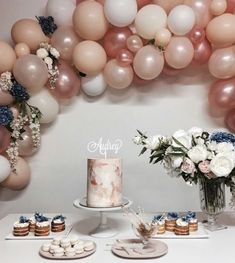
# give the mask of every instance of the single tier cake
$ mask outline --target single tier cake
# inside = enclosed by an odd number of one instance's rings
[[[14,223],[13,230],[13,235],[16,236],[27,236],[29,233],[29,219],[25,218],[27,217],[21,216],[18,221]]]
[[[172,212],[171,212],[167,214],[165,221],[165,230],[168,231],[174,232],[175,227],[176,223],[176,221],[179,217],[178,213]]]
[[[65,218],[67,218],[62,215],[58,215],[54,217],[51,222],[51,231],[54,232],[60,232],[65,230]]]
[[[189,224],[186,219],[187,218],[180,218],[176,220],[176,223],[174,231],[176,235],[189,235]]]
[[[196,217],[196,213],[194,212],[189,211],[188,213],[187,211],[186,220],[188,221],[189,225],[189,232],[194,232],[198,230],[198,219]]]
[[[113,207],[118,206],[122,204],[122,178],[121,159],[88,159],[87,168],[87,205],[91,207]]]

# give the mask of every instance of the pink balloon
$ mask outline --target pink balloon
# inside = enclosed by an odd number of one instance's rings
[[[153,1],[151,0],[137,0],[137,5],[139,10],[140,9],[144,6],[149,4]]]
[[[133,55],[129,50],[125,49],[121,49],[118,53],[116,57],[116,59],[119,65],[123,67],[129,66],[133,61]]]
[[[235,76],[235,55],[234,51],[232,47],[227,47],[229,48],[223,48],[215,50],[212,54],[209,60],[208,64],[209,70],[212,75],[217,78],[224,79],[230,78],[234,76]]]
[[[227,8],[226,13],[234,13],[235,9],[235,0],[227,0]]]
[[[131,30],[127,27],[122,28],[114,27],[113,26],[105,35],[103,41],[103,46],[106,52],[108,57],[115,58],[120,50],[126,48],[126,42],[127,40],[132,34]]]
[[[165,57],[167,64],[173,68],[180,69],[187,67],[191,62],[193,58],[194,54],[194,49],[192,44],[188,38],[184,37],[172,37],[170,41],[165,50]]]
[[[193,44],[201,43],[205,37],[206,34],[204,29],[197,26],[195,26],[187,35]]]
[[[6,150],[9,145],[11,140],[11,136],[9,132],[4,126],[0,126],[0,153],[4,152]]]
[[[201,42],[194,45],[194,56],[193,61],[198,64],[203,64],[207,63],[212,53],[212,48],[210,43],[206,38]]]
[[[137,35],[133,35],[129,37],[128,36],[126,43],[127,47],[131,52],[135,53],[140,49],[143,47],[143,42],[141,38]]]
[[[2,91],[0,88],[0,105],[11,105],[9,104],[13,103],[14,99],[8,92]]]
[[[224,121],[226,126],[227,126],[227,128],[233,132],[235,132],[235,109],[233,109],[227,113]]]
[[[210,89],[208,97],[209,103],[213,108],[216,108],[222,110],[227,110],[235,107],[235,78],[230,78],[232,79],[224,80],[219,80],[212,84],[211,88]]]
[[[58,65],[59,73],[58,80],[57,78],[55,89],[51,89],[51,92],[55,97],[63,99],[68,99],[74,97],[78,92],[80,88],[80,80],[74,70],[64,61],[60,60]]]
[[[35,148],[34,145],[32,137],[32,132],[30,128],[28,127],[26,127],[25,130],[25,132],[21,135],[22,139],[18,141],[19,145],[19,155],[22,156],[30,156],[34,153],[35,153],[38,148]]]
[[[210,12],[210,6],[211,0],[185,0],[184,3],[185,4],[189,6],[193,9],[196,16],[196,25],[197,25],[202,28],[205,28],[209,21],[211,20],[212,16]]]

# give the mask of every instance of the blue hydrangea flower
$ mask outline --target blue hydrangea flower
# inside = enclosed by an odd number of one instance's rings
[[[179,218],[179,217],[178,213],[174,212],[170,212],[167,214],[167,218],[171,220],[171,219],[174,220]]]
[[[25,88],[17,82],[15,81],[13,84],[12,89],[11,87],[10,93],[15,99],[18,103],[19,102],[27,101],[30,97],[26,89],[27,88]]]
[[[225,142],[232,143],[234,146],[235,148],[235,135],[232,134],[227,132],[216,132],[212,134],[210,138],[211,141],[214,141],[218,143]]]
[[[53,216],[53,220],[57,220],[60,219],[61,221],[65,221],[66,217],[61,214],[59,215],[58,215],[54,217]]]
[[[57,28],[57,26],[54,22],[54,18],[51,16],[46,17],[42,16],[38,16],[36,17],[45,35],[50,36],[54,33]]]
[[[0,106],[0,125],[5,126],[9,125],[12,121],[14,117],[13,118],[13,114],[9,106]]]
[[[28,218],[24,216],[20,216],[19,221],[19,223],[28,223],[29,221],[29,219]]]
[[[50,219],[42,214],[43,213],[36,212],[34,216],[36,221],[39,222],[44,222],[49,220]]]

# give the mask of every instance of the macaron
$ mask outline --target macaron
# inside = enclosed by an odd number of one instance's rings
[[[50,251],[51,243],[45,243],[41,246],[41,250],[45,252],[49,252]]]
[[[61,239],[63,238],[59,237],[55,237],[52,242],[53,245],[60,245]]]
[[[90,251],[94,249],[94,242],[90,241],[86,241],[84,244],[84,250],[86,251]]]
[[[57,247],[59,248],[54,249],[54,256],[57,257],[62,257],[64,254],[64,249],[61,247]]]
[[[73,248],[71,247],[69,247],[65,249],[65,255],[69,257],[75,256],[76,252],[77,251]]]
[[[60,242],[61,247],[66,248],[71,246],[70,241],[70,239],[62,239]]]
[[[70,238],[70,242],[72,246],[76,245],[79,241],[79,240],[78,236],[73,236]]]
[[[56,249],[61,247],[57,246],[59,245],[55,245],[51,244],[50,247],[49,252],[52,254],[54,254]]]

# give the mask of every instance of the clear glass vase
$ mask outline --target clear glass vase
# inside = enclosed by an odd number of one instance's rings
[[[207,221],[205,224],[206,228],[212,231],[220,230],[226,228],[226,226],[217,223],[217,216],[223,212],[225,208],[226,203],[225,200],[225,185],[224,181],[213,179],[205,179],[199,181],[200,193],[200,198],[201,208],[203,212],[207,215]]]

